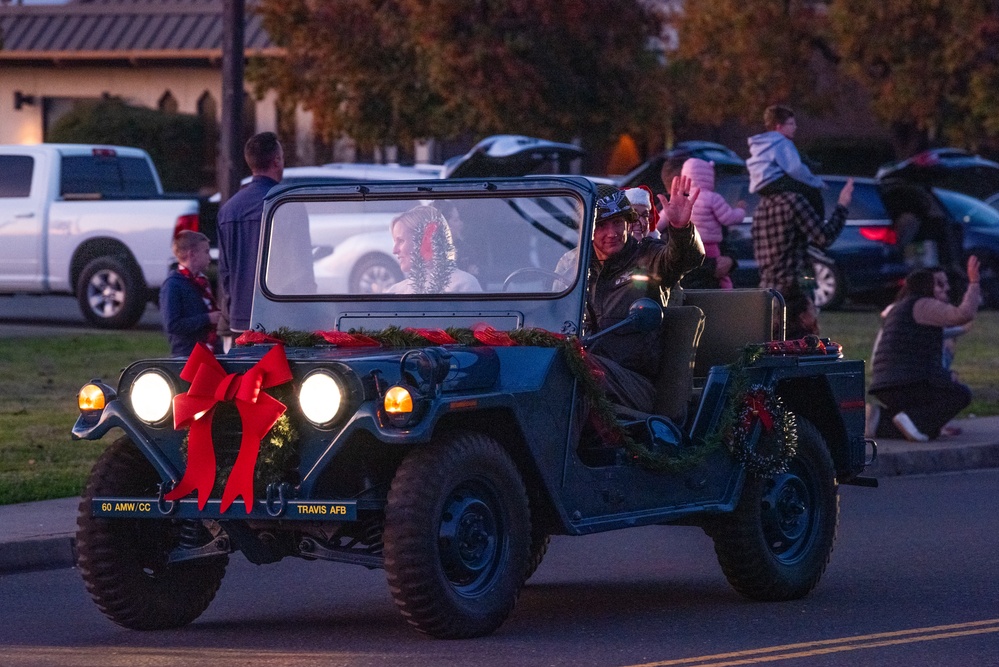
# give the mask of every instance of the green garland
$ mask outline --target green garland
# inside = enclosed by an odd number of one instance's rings
[[[746,345],[738,361],[730,366],[729,388],[717,428],[695,445],[682,448],[679,452],[653,452],[644,443],[635,440],[619,423],[614,404],[609,400],[576,337],[559,335],[540,329],[520,329],[508,332],[494,332],[498,339],[508,338],[510,343],[520,346],[561,348],[569,370],[580,386],[583,397],[596,422],[604,427],[604,436],[625,450],[634,464],[653,472],[681,475],[701,464],[712,451],[725,449],[752,474],[770,476],[785,471],[797,448],[797,429],[794,414],[784,408],[783,401],[770,390],[764,390],[777,423],[773,433],[760,434],[755,444],[751,444],[751,429],[741,428],[739,422],[750,392],[748,369],[768,351],[764,344]],[[383,346],[397,348],[417,348],[429,345],[428,339],[416,331],[392,326],[378,332],[352,328],[348,333],[369,338]],[[331,345],[317,333],[297,331],[282,327],[267,336],[290,347],[310,347]],[[446,328],[445,332],[460,346],[483,346],[472,329]]]

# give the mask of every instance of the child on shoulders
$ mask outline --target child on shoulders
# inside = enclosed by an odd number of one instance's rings
[[[774,105],[765,109],[764,122],[767,131],[748,138],[750,157],[745,163],[750,175],[749,192],[767,196],[783,192],[796,192],[806,197],[820,219],[824,219],[825,208],[821,190],[826,187],[822,179],[812,173],[808,166],[804,164],[793,140],[797,127],[793,111],[786,106]]]

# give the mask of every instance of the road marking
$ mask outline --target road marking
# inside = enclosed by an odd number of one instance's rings
[[[992,633],[999,633],[999,618],[987,620],[846,637],[810,642],[806,642],[680,659],[630,665],[629,667],[669,667],[680,666],[703,667],[727,667],[780,661],[850,651]]]

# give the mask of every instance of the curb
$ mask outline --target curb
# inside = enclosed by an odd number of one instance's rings
[[[891,451],[880,451],[877,460],[865,470],[865,476],[876,477],[887,477],[918,474],[924,474],[982,469],[999,468],[999,443],[976,445],[967,445],[960,447],[930,448],[900,441],[885,444],[891,447]]]
[[[0,575],[59,568],[74,567],[76,562],[75,539],[72,535],[55,535],[43,537],[29,538],[18,541],[0,543]]]

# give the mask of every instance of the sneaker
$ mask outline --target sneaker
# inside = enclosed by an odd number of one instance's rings
[[[906,439],[917,442],[926,442],[929,440],[928,436],[919,431],[908,415],[903,412],[899,412],[894,416],[892,420],[896,427],[902,432]]]
[[[871,402],[866,404],[865,413],[865,437],[871,439],[875,438],[878,425],[880,419],[881,407],[877,402]]]

